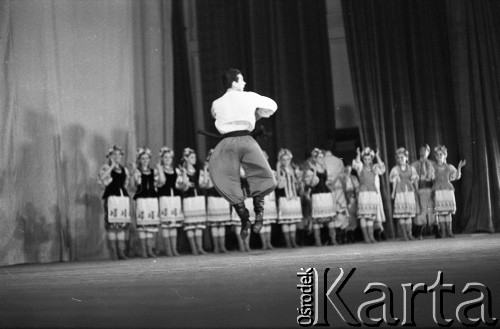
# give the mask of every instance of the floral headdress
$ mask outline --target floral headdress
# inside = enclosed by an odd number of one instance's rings
[[[192,154],[196,154],[194,150],[188,147],[186,147],[183,151],[183,158],[186,158]]]
[[[106,156],[108,159],[115,151],[119,151],[121,155],[124,155],[124,153],[123,149],[117,146],[118,145],[114,145],[109,149],[108,150]]]
[[[400,155],[402,155],[406,157],[407,159],[409,156],[409,152],[403,147],[401,147],[396,150],[396,157]]]
[[[172,153],[172,155],[174,155],[174,151],[168,147],[164,146],[165,147],[161,147],[159,152],[159,156],[160,158],[163,157],[164,154],[168,153]]]
[[[446,158],[447,156],[447,148],[443,145],[439,145],[435,147],[434,150],[435,153],[439,152],[439,151],[443,153]]]
[[[364,156],[369,156],[373,159],[375,157],[375,153],[370,147],[366,147],[362,150],[361,154],[361,158],[366,157]]]
[[[286,155],[287,155],[291,158],[293,158],[293,154],[292,153],[289,149],[283,148],[281,148],[278,153],[278,159],[282,160],[281,159],[282,157]]]
[[[139,160],[142,155],[145,154],[149,156],[151,159],[151,150],[149,148],[145,147],[141,147],[137,149],[136,159]]]

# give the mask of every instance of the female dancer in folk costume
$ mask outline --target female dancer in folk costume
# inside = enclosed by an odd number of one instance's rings
[[[335,233],[332,242],[333,245],[338,245],[340,241],[344,242],[345,236],[345,230],[349,225],[347,209],[347,202],[341,178],[344,173],[344,165],[341,159],[334,156],[331,151],[325,151],[325,162],[328,173],[328,178],[326,183],[332,194],[334,204],[335,214],[331,221],[328,224],[329,229],[335,232],[338,230],[340,234]]]
[[[324,152],[316,147],[311,153],[311,159],[309,163],[310,168],[312,169],[319,180],[318,184],[312,188],[311,192],[313,225],[315,242],[316,246],[321,246],[321,234],[320,232],[322,225],[327,224],[330,238],[332,244],[337,244],[336,239],[336,230],[334,226],[333,219],[336,213],[333,196],[326,183],[327,181],[328,175],[324,159]]]
[[[230,205],[224,198],[223,199],[214,187],[209,175],[209,164],[210,158],[213,152],[213,148],[208,153],[204,168],[200,173],[200,188],[207,190],[206,191],[207,203],[207,215],[208,223],[210,227],[213,240],[214,252],[217,253],[226,253],[227,251],[225,245],[225,226],[231,223]]]
[[[357,177],[352,174],[352,164],[346,164],[344,171],[344,175],[341,176],[341,180],[347,202],[348,212],[348,225],[346,229],[346,242],[351,243],[355,242],[354,233],[356,229],[358,224],[357,211],[357,196],[359,189],[359,181]]]
[[[141,257],[156,257],[154,250],[156,243],[155,237],[159,230],[158,226],[160,221],[159,218],[159,208],[157,191],[157,187],[159,179],[159,172],[162,168],[159,162],[156,169],[150,168],[151,152],[149,148],[139,148],[137,152],[136,161],[136,167],[134,171],[133,179],[136,190],[133,198],[136,202],[136,211],[137,229],[141,245]]]
[[[181,170],[181,181],[180,185],[182,192],[184,218],[184,226],[191,250],[194,255],[203,254],[207,254],[203,248],[203,231],[206,227],[206,207],[205,198],[200,187],[200,183],[203,178],[200,175],[200,170],[196,168],[197,159],[195,151],[190,148],[184,148]]]
[[[399,226],[404,240],[414,240],[412,233],[412,219],[417,215],[417,204],[416,195],[418,175],[414,167],[410,166],[408,163],[409,152],[404,148],[397,148],[396,153],[397,165],[392,168],[390,174],[390,178],[393,188],[391,197],[394,201],[394,205],[393,218],[399,218]]]
[[[430,149],[429,145],[425,144],[420,147],[420,159],[411,164],[416,170],[418,177],[418,198],[419,212],[414,219],[414,223],[416,227],[415,233],[417,239],[422,239],[422,235],[425,228],[429,228],[434,227],[436,233],[436,237],[440,237],[439,232],[432,209],[433,209],[432,190],[433,181],[435,177],[434,162],[428,159],[430,153]]]
[[[379,209],[379,197],[375,183],[376,176],[379,176],[385,173],[385,165],[380,158],[378,149],[376,153],[367,146],[362,152],[357,147],[357,157],[353,161],[352,167],[358,174],[360,184],[358,198],[358,207],[357,211],[365,243],[372,243],[377,242],[374,237],[374,228],[373,223],[377,216]],[[372,163],[375,156],[377,160],[376,164]]]
[[[279,214],[278,223],[281,227],[287,248],[294,248],[298,247],[296,240],[296,234],[297,224],[301,222],[303,217],[302,211],[301,200],[298,189],[299,184],[299,180],[297,177],[297,172],[295,167],[292,163],[293,156],[290,150],[282,148],[278,153],[277,174],[277,179],[278,185],[276,191],[279,203]]]
[[[129,172],[121,163],[123,156],[123,150],[119,147],[115,145],[108,150],[106,157],[108,158],[107,163],[102,166],[99,172],[98,179],[99,184],[104,188],[104,193],[102,197],[104,201],[104,210],[105,226],[107,233],[107,237],[112,259],[128,259],[125,254],[127,230],[128,230],[130,221],[130,208],[127,187],[129,183]]]
[[[447,148],[444,146],[436,146],[434,150],[435,152],[436,162],[434,166],[435,172],[435,178],[432,189],[434,197],[434,211],[437,217],[436,219],[440,228],[441,237],[454,237],[452,230],[452,216],[456,211],[456,204],[454,192],[454,188],[450,181],[460,180],[461,176],[461,170],[465,165],[467,161],[463,160],[460,161],[457,168],[446,162],[447,154]]]
[[[159,170],[159,185],[158,189],[160,218],[162,230],[163,242],[165,250],[167,256],[179,256],[177,249],[177,229],[183,225],[184,216],[182,210],[181,190],[182,178],[181,170],[173,167],[174,151],[167,147],[162,147],[159,152],[161,167]]]

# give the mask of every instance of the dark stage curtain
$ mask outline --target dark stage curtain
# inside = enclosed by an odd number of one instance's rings
[[[216,133],[210,110],[212,101],[224,94],[221,77],[226,69],[233,67],[241,70],[247,82],[247,89],[275,99],[279,105],[278,112],[270,119],[258,121],[256,125],[264,125],[265,129],[273,133],[271,137],[258,139],[263,149],[268,152],[271,162],[275,163],[277,151],[283,146],[291,149],[297,161],[305,159],[313,147],[330,147],[334,141],[335,128],[325,5],[324,1],[272,0],[241,1],[230,0],[196,1],[201,74],[205,115],[204,129]],[[208,139],[206,148],[215,147],[216,141]]]
[[[186,147],[196,148],[196,131],[194,119],[194,109],[192,99],[192,90],[189,72],[187,45],[186,34],[186,22],[184,21],[183,0],[174,0],[172,3],[172,46],[175,50],[173,56],[173,61],[174,65],[173,69],[174,89],[174,123],[174,147],[177,161],[181,159],[183,149]]]
[[[500,2],[492,0],[484,1],[459,0],[457,1],[447,1],[448,23],[450,38],[450,62],[453,79],[454,96],[456,107],[458,143],[460,149],[470,166],[463,178],[463,187],[461,195],[464,204],[462,215],[465,220],[460,227],[467,232],[485,232],[500,231],[500,85]]]
[[[395,163],[395,150],[402,145],[410,151],[410,162],[418,158],[418,146],[426,142],[432,147],[442,143],[448,147],[448,162],[457,166],[459,159],[467,159],[467,165],[463,170],[463,180],[455,183],[458,209],[454,222],[454,230],[469,232],[492,232],[499,229],[499,163],[500,150],[498,146],[499,100],[499,72],[494,69],[499,63],[499,39],[498,28],[495,24],[500,17],[499,4],[494,1],[454,1],[344,0],[343,5],[345,27],[355,94],[356,106],[360,116],[362,139],[364,145],[380,149],[388,170],[383,180],[382,189],[386,213],[392,218],[388,172]],[[387,221],[388,233],[394,232],[392,221]]]

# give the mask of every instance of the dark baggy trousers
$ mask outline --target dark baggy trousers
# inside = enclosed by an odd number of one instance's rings
[[[209,164],[209,170],[211,179],[218,192],[232,205],[244,202],[245,198],[241,185],[240,166],[245,170],[251,197],[260,196],[264,196],[270,193],[276,188],[277,182],[267,161],[262,150],[252,136],[246,135],[247,136],[225,137],[219,142],[211,156]]]

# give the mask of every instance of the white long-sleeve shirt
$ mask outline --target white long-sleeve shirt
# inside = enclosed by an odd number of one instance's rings
[[[256,119],[255,112],[257,108],[261,108],[269,110],[274,114],[277,109],[277,105],[275,101],[268,97],[262,96],[253,92],[249,92],[232,90],[228,90],[224,95],[213,102],[211,111],[215,119],[215,125],[220,134],[224,134],[235,131],[242,130],[254,131]]]

